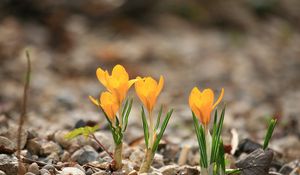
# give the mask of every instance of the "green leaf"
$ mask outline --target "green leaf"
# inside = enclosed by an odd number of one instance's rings
[[[152,148],[152,152],[155,153],[158,147],[160,141],[162,137],[167,126],[171,116],[173,112],[173,109],[171,109],[166,115],[164,120],[160,129],[160,131],[157,136]]]
[[[92,133],[94,133],[98,128],[99,130],[99,126],[97,125],[96,125],[93,127],[87,126],[78,128],[71,131],[65,135],[65,138],[68,139],[72,139],[78,136],[82,135],[86,138]]]
[[[208,168],[207,156],[206,149],[206,143],[204,130],[202,126],[200,126],[200,125],[197,118],[193,112],[192,111],[193,116],[194,126],[198,142],[200,155],[200,161],[201,167],[206,168]]]
[[[162,114],[163,106],[161,105],[157,119],[155,129],[156,130],[159,128],[161,116]]]
[[[148,145],[149,139],[149,132],[148,125],[145,113],[143,106],[142,105],[142,110],[141,114],[142,116],[142,120],[144,132],[144,136],[146,147],[148,148],[149,143]]]
[[[264,140],[263,149],[265,150],[268,146],[269,142],[271,138],[275,127],[277,123],[277,119],[271,119],[269,123],[268,129]]]
[[[220,166],[219,172],[221,173],[221,171],[224,175],[225,171],[225,154],[224,147],[222,139],[221,138],[219,145],[219,152],[218,159],[218,163]]]
[[[223,125],[224,118],[225,114],[225,106],[222,111],[221,116],[219,120],[219,122],[216,127],[216,125],[213,126],[217,128],[214,128],[214,130],[216,130],[215,136],[214,134],[213,136],[213,141],[212,145],[214,145],[212,149],[211,155],[212,159],[211,162],[215,162],[217,159],[219,148],[220,141],[221,137],[221,133]]]
[[[218,116],[217,111],[216,109],[215,112],[213,125],[213,129],[212,142],[211,155],[210,159],[210,163],[211,165],[214,161],[215,163],[215,156],[214,158],[215,152],[213,152],[217,149],[215,149],[216,145],[216,141],[217,129],[217,114]]]
[[[124,117],[126,111],[128,106],[128,99],[127,99],[123,108],[122,113],[122,117]]]
[[[240,174],[241,173],[241,169],[237,168],[238,169],[227,169],[225,170],[225,174],[229,175],[232,174]]]
[[[125,132],[127,128],[129,115],[131,111],[133,102],[133,99],[131,99],[129,103],[129,106],[125,107],[127,108],[126,112],[127,113],[122,114],[124,117],[122,118],[124,118],[123,122],[124,126],[123,128],[123,132]],[[128,104],[126,100],[126,104],[124,105]],[[126,115],[124,116],[124,114]]]

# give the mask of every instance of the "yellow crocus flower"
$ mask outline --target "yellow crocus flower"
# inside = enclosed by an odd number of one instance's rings
[[[90,96],[89,97],[92,102],[98,106],[102,108],[105,113],[110,121],[111,121],[114,126],[116,118],[116,113],[117,113],[120,107],[117,97],[113,94],[107,91],[103,92],[102,92],[100,96],[100,104],[99,101]]]
[[[151,77],[147,77],[143,78],[139,77],[136,78],[135,87],[136,92],[138,96],[144,105],[147,109],[149,113],[151,113],[158,97],[162,89],[164,84],[164,80],[163,76],[160,76],[159,83]]]
[[[214,108],[219,104],[222,99],[224,95],[224,90],[222,87],[221,93],[219,97],[215,103],[214,102],[214,92],[210,89],[205,89],[201,92],[197,87],[194,87],[191,92],[189,98],[189,105],[192,110],[196,116],[205,127],[207,126],[210,121],[211,113]]]
[[[126,96],[127,93],[130,87],[134,84],[135,80],[136,79],[130,80],[129,81],[129,76],[124,67],[123,66],[118,64],[113,69],[111,74],[110,76],[107,70],[105,70],[105,71],[100,68],[97,69],[96,74],[98,79],[107,89],[107,90],[116,95],[118,101],[120,105],[121,105]]]

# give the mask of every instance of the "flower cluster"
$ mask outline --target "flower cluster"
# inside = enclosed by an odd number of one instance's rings
[[[130,88],[134,85],[136,93],[143,105],[141,107],[141,115],[144,132],[144,136],[146,148],[144,158],[140,168],[139,173],[148,173],[156,151],[173,112],[173,109],[169,110],[161,122],[161,118],[163,109],[162,105],[156,117],[153,113],[157,100],[164,86],[164,77],[160,76],[159,81],[149,76],[147,77],[137,77],[134,79],[130,79],[128,74],[124,67],[120,65],[116,65],[110,75],[107,70],[97,69],[96,74],[99,81],[105,88],[106,90],[100,94],[99,98],[89,97],[93,104],[94,104],[102,110],[109,124],[115,144],[114,154],[109,153],[99,141],[99,145],[113,158],[112,168],[116,170],[122,168],[122,152],[123,136],[128,124],[128,119],[132,106],[133,100],[127,98],[127,94]],[[225,106],[222,110],[220,117],[215,109],[224,97],[224,89],[222,88],[219,96],[214,103],[215,95],[213,90],[208,88],[201,91],[195,86],[190,93],[188,102],[192,113],[196,135],[199,146],[201,174],[217,175],[226,173],[225,167],[224,148],[221,135],[225,112]],[[69,136],[71,138],[77,135],[81,135],[88,136],[98,128],[94,128],[84,128],[78,129],[70,133]],[[268,148],[267,147],[277,121],[271,121],[264,143],[264,149]],[[210,127],[211,116],[214,110],[214,118],[211,130]],[[232,172],[239,172],[239,169],[236,169]],[[93,135],[92,138],[97,139]]]
[[[109,123],[115,143],[114,162],[114,168],[118,169],[122,167],[122,145],[123,133],[125,132],[128,122],[128,118],[132,105],[132,100],[126,100],[125,104],[123,104],[126,98],[128,91],[133,84],[135,84],[136,93],[139,98],[148,111],[148,122],[145,116],[144,108],[142,106],[142,114],[145,138],[145,140],[147,147],[147,155],[143,161],[141,171],[147,172],[151,164],[159,142],[165,130],[172,113],[172,110],[168,112],[160,129],[158,132],[162,110],[160,112],[156,123],[156,127],[154,129],[153,117],[152,113],[158,97],[164,85],[164,78],[161,76],[158,83],[151,77],[138,77],[135,79],[130,80],[127,72],[124,67],[120,65],[116,65],[113,69],[110,75],[107,70],[97,69],[96,74],[99,81],[106,89],[105,91],[101,93],[99,98],[97,99],[91,96],[88,96],[92,102],[103,111]]]

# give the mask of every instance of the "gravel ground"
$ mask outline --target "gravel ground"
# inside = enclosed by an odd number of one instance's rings
[[[97,67],[110,69],[117,63],[125,66],[131,77],[150,75],[156,77],[165,76],[165,86],[158,103],[175,110],[165,134],[165,138],[154,160],[153,173],[172,174],[180,173],[199,174],[197,144],[193,128],[191,113],[188,107],[188,95],[193,86],[197,86],[201,89],[210,87],[218,93],[223,86],[226,93],[222,105],[226,104],[226,113],[223,133],[225,145],[232,142],[232,132],[236,132],[240,141],[247,138],[259,143],[263,142],[268,120],[272,115],[280,119],[269,147],[276,152],[273,169],[277,172],[285,166],[292,167],[281,174],[287,174],[299,167],[300,147],[299,113],[300,95],[300,32],[282,18],[273,17],[257,24],[255,28],[251,28],[247,31],[224,29],[212,26],[199,26],[172,14],[162,13],[144,22],[128,19],[123,19],[105,24],[91,25],[89,20],[79,15],[71,15],[64,25],[65,33],[58,44],[59,49],[49,46],[49,33],[47,27],[31,21],[23,21],[13,16],[6,16],[0,20],[0,136],[0,143],[7,145],[13,150],[15,146],[16,130],[23,90],[23,81],[26,69],[25,49],[29,50],[32,62],[32,69],[27,120],[24,126],[23,147],[22,155],[29,156],[33,160],[46,163],[27,162],[26,169],[33,174],[61,173],[90,174],[100,171],[104,173],[110,158],[93,143],[80,138],[70,141],[65,141],[62,136],[80,121],[100,122],[102,129],[95,134],[111,149],[113,144],[103,116],[88,99],[88,95],[96,96],[103,90],[94,73]],[[143,142],[138,140],[143,134],[141,118],[139,114],[140,104],[133,91],[129,91],[130,95],[135,98],[133,109],[130,116],[129,126],[125,136],[125,175],[138,168],[143,156]],[[0,153],[0,169],[8,175],[16,174],[17,161],[16,157]],[[240,159],[240,155],[231,159]]]

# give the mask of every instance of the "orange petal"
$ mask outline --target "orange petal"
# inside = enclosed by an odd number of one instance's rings
[[[108,81],[107,83],[107,79],[109,75],[107,71],[104,71],[100,68],[99,67],[96,71],[96,75],[98,79],[103,85],[103,86],[107,87]]]
[[[142,100],[142,97],[144,97],[143,92],[142,94],[143,89],[142,91],[143,87],[143,80],[139,77],[136,78],[137,81],[135,83],[135,89],[136,93],[141,100]]]
[[[129,88],[138,80],[136,79],[131,79],[133,80],[129,80],[128,83],[128,88]]]
[[[209,89],[205,89],[202,93],[203,106],[204,105],[211,106],[213,105],[214,97],[214,93],[211,89],[207,88]]]
[[[221,93],[218,99],[214,104],[212,107],[213,110],[221,101],[224,95],[224,88],[222,88],[221,91]]]
[[[129,78],[128,74],[123,66],[118,64],[118,65],[115,66],[112,71],[112,77],[119,80],[119,81],[123,82],[127,82],[129,79]]]
[[[94,97],[90,96],[89,95],[89,100],[90,98],[91,102],[98,106],[100,105],[98,99],[97,101]]]
[[[191,92],[189,98],[189,104],[192,109],[195,105],[197,99],[200,98],[201,98],[201,93],[197,87],[194,87]]]
[[[162,89],[164,85],[164,80],[163,76],[160,76],[159,82],[157,87],[156,96],[158,96],[161,92]]]

